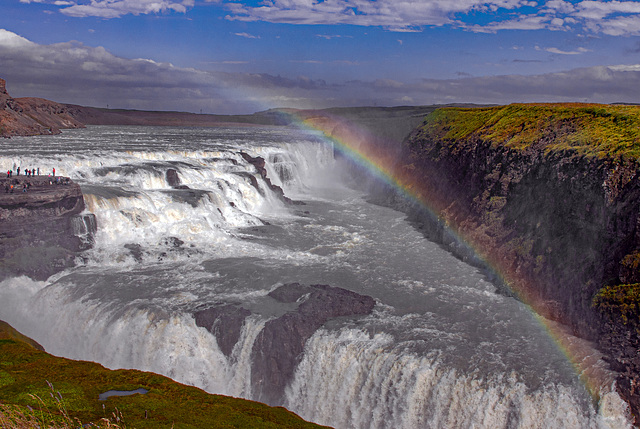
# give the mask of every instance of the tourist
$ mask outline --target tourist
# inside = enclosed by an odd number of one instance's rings
[[[37,168],[37,175],[40,175],[39,170],[39,168]]]
[[[17,176],[21,175],[20,174],[20,167],[17,167],[16,173],[17,171]]]
[[[27,185],[26,181],[23,185],[23,193],[26,193],[27,191]]]
[[[54,167],[52,171],[53,173],[53,177],[55,177],[55,169]]]

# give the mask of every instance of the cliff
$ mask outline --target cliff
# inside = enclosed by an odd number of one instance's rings
[[[541,314],[570,326],[576,334],[596,342],[618,374],[617,389],[629,403],[636,418],[640,415],[640,304],[640,269],[640,109],[636,106],[572,105],[517,105],[472,109],[442,108],[426,117],[425,122],[404,142],[396,173],[421,203],[409,202],[389,190],[386,194],[387,203],[403,208],[425,233],[469,261],[501,275],[502,289],[517,296]],[[438,217],[432,217],[424,202]]]
[[[78,252],[91,246],[93,234],[96,229],[95,216],[81,214],[85,206],[80,186],[67,178],[60,178],[60,184],[50,183],[50,179],[45,176],[28,177],[15,175],[11,178],[1,177],[0,182],[0,281],[7,277],[25,275],[38,280],[44,280],[53,274],[73,265]],[[23,193],[25,183],[29,187]]]
[[[169,428],[173,427],[186,428],[318,428],[322,427],[303,420],[298,416],[281,407],[272,407],[256,402],[207,393],[197,388],[181,384],[160,375],[134,370],[109,370],[96,363],[70,360],[49,355],[35,342],[25,337],[7,324],[0,322],[0,421],[7,422],[10,416],[30,416],[49,427],[50,421],[58,421],[57,427],[98,427],[102,427]],[[127,396],[112,396],[102,400],[103,394],[114,390],[124,392],[138,391],[142,393]],[[111,418],[110,426],[100,421],[104,418]],[[33,424],[16,427],[37,427]],[[69,425],[60,425],[62,420]]]
[[[64,105],[40,98],[13,98],[7,93],[5,80],[0,79],[0,136],[5,137],[50,134],[59,134],[62,128],[80,128],[84,126],[69,113],[69,109]]]

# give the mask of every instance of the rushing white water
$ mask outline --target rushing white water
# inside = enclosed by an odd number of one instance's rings
[[[377,305],[370,316],[330,321],[310,338],[281,403],[307,419],[341,428],[468,428],[628,427],[625,405],[614,392],[603,390],[599,401],[594,401],[565,357],[525,306],[513,299],[498,294],[482,274],[424,238],[396,211],[367,203],[365,195],[342,184],[343,173],[333,159],[333,148],[316,135],[289,128],[212,128],[91,127],[54,136],[17,138],[1,143],[0,167],[20,166],[69,176],[82,185],[88,211],[96,215],[97,229],[94,248],[85,252],[76,267],[40,283],[19,277],[0,282],[0,317],[43,344],[49,352],[67,357],[97,361],[111,368],[136,368],[160,373],[211,392],[252,398],[251,378],[254,342],[268,320],[289,311],[266,294],[285,283],[330,284],[375,297]],[[193,314],[202,308],[229,303],[251,311],[229,356],[223,354],[214,335],[196,324]],[[304,201],[306,205],[289,205],[279,198],[240,152],[265,158],[268,177],[292,199]],[[166,171],[175,169],[184,189],[170,187]],[[77,225],[78,234],[87,234],[93,225]]]

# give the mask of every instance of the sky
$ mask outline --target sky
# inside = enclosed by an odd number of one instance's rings
[[[0,73],[13,97],[32,96],[87,106],[151,110],[167,110],[223,114],[251,113],[277,107],[314,108],[353,106],[387,106],[462,103],[565,102],[640,103],[640,1],[544,0],[207,0],[0,0]]]

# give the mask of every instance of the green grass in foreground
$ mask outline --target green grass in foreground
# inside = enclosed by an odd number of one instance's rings
[[[197,388],[183,385],[165,377],[151,373],[133,370],[109,370],[96,363],[69,360],[52,356],[23,341],[15,334],[9,334],[10,329],[0,329],[0,415],[22,414],[26,417],[45,409],[57,423],[48,427],[65,428],[65,418],[60,409],[61,401],[70,423],[77,420],[85,424],[92,422],[101,427],[158,428],[316,428],[320,426],[304,421],[298,416],[281,407],[270,407],[264,404],[235,398],[209,394]],[[122,397],[112,397],[103,402],[98,400],[99,394],[111,390],[133,390],[144,387],[149,393]],[[125,423],[113,421],[113,414],[117,409]],[[29,427],[15,424],[14,428]],[[111,422],[100,421],[111,417]],[[54,389],[53,395],[49,383]]]
[[[422,128],[422,135],[435,136],[450,142],[471,139],[478,139],[516,149],[525,149],[535,145],[542,145],[548,151],[571,150],[584,155],[602,157],[609,156],[640,157],[640,106],[629,106],[565,103],[556,104],[520,104],[483,108],[441,108],[426,117],[426,121]]]

